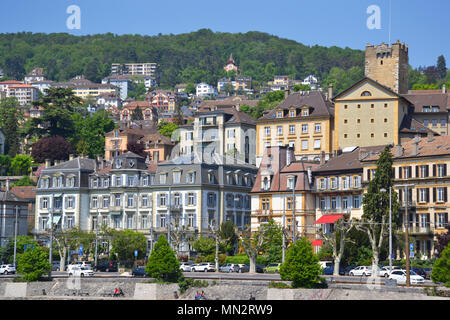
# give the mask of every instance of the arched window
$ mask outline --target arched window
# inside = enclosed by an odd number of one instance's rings
[[[369,91],[366,91],[362,92],[361,96],[372,96],[372,95]]]

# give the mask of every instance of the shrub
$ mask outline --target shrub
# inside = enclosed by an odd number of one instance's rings
[[[182,277],[182,273],[180,269],[180,264],[178,261],[175,253],[170,247],[167,240],[164,235],[161,235],[155,245],[154,249],[152,252],[146,267],[146,274],[156,279],[171,282],[178,282]]]
[[[283,282],[279,282],[271,281],[269,283],[269,288],[276,288],[281,289],[290,288],[292,287],[288,284]]]
[[[49,261],[48,253],[39,246],[36,246],[26,250],[24,253],[18,255],[17,264],[17,273],[24,276],[22,278],[28,282],[37,281],[41,276],[50,272],[51,268]]]
[[[436,283],[443,283],[446,287],[450,287],[450,246],[448,243],[445,248],[441,253],[441,257],[437,259],[434,265],[432,270],[431,279]]]
[[[305,288],[314,288],[321,284],[321,268],[318,257],[313,252],[311,244],[305,237],[303,237],[295,243],[290,246],[286,256],[286,261],[280,266],[280,275],[282,280],[288,280],[292,281],[292,287],[296,288],[300,287]]]

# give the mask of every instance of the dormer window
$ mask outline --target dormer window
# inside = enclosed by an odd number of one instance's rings
[[[309,110],[307,109],[302,109],[302,116],[303,116],[305,117],[309,115]]]
[[[268,177],[264,177],[263,180],[263,190],[269,190],[270,186],[270,181]]]
[[[289,116],[291,117],[295,117],[296,115],[296,110],[295,109],[291,109],[289,112]]]
[[[294,188],[295,178],[293,177],[289,177],[287,180],[287,187],[289,190],[293,190]]]
[[[122,160],[120,159],[116,159],[115,164],[116,162],[116,168],[119,168],[120,169],[122,165]]]
[[[276,117],[279,118],[283,118],[283,112],[281,111],[277,111],[276,113]]]
[[[372,95],[369,91],[365,91],[361,93],[361,96],[372,96]]]

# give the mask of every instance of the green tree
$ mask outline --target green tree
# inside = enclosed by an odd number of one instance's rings
[[[131,260],[135,259],[134,253],[136,249],[138,253],[137,260],[145,257],[147,245],[147,241],[145,237],[142,233],[131,230],[124,230],[122,231],[112,231],[112,254],[117,256],[119,260]]]
[[[162,121],[158,123],[157,127],[160,134],[165,136],[171,138],[174,131],[178,129],[178,125],[172,122],[169,122],[165,120],[162,120]]]
[[[294,85],[293,90],[294,92],[303,91],[311,91],[311,87],[309,85],[297,84],[298,85]]]
[[[447,73],[446,61],[444,56],[442,55],[441,54],[438,58],[437,63],[437,68],[438,74],[441,79],[443,79],[446,77]]]
[[[268,263],[277,263],[281,262],[282,258],[283,235],[283,231],[281,226],[271,219],[267,224],[263,225],[263,231],[265,235],[265,239],[263,247],[263,251]]]
[[[200,254],[202,256],[207,256],[213,254],[215,251],[215,239],[208,237],[201,236],[196,239],[191,244],[194,250]]]
[[[1,155],[0,153],[0,175],[5,176],[9,171],[12,159],[11,158],[9,155]]]
[[[14,239],[10,239],[2,249],[0,255],[0,260],[6,263],[13,263],[14,247]],[[28,245],[39,246],[37,242],[30,236],[17,236],[16,249],[16,253],[19,254],[23,253],[25,250],[25,246]]]
[[[230,83],[225,83],[221,91],[225,92],[228,96],[233,95],[235,92],[235,90],[232,84]]]
[[[372,265],[372,270],[378,269],[379,257],[385,235],[389,217],[389,190],[393,185],[393,180],[392,155],[388,146],[386,147],[380,155],[377,164],[376,172],[373,178],[369,183],[367,192],[363,197],[363,214],[360,222],[354,225],[358,230],[366,232],[369,238],[371,249],[373,254]],[[392,215],[394,225],[399,223],[399,217],[398,213],[399,205],[397,199],[397,193],[392,188]],[[374,271],[372,276],[376,276],[376,272]],[[384,192],[380,191],[384,188]]]
[[[158,239],[152,252],[149,258],[149,260],[146,266],[146,274],[154,278],[165,281],[172,282],[177,282],[182,278],[182,274],[180,268],[180,264],[177,259],[175,252],[171,249],[167,240],[163,234]]]
[[[137,106],[131,116],[131,120],[135,121],[136,120],[142,120],[144,119],[142,111],[140,107],[138,106]]]
[[[239,240],[238,236],[236,232],[236,227],[232,221],[227,221],[223,223],[220,225],[219,237],[222,241],[221,240],[222,247],[222,251],[228,253],[229,255],[233,255],[236,250],[237,245]]]
[[[282,280],[287,280],[292,281],[292,287],[297,288],[313,288],[318,286],[321,282],[321,277],[322,269],[319,263],[319,259],[314,253],[311,244],[305,236],[291,245],[287,253],[285,262],[280,266],[280,276]]]
[[[14,157],[20,150],[20,140],[19,123],[23,118],[23,114],[19,110],[19,103],[15,97],[10,97],[0,101],[0,127],[3,131],[5,135],[5,151],[9,156]]]
[[[35,246],[31,248],[27,248],[23,253],[18,255],[17,260],[17,273],[24,276],[22,277],[28,282],[37,281],[41,276],[50,272],[51,268],[49,261],[48,253],[44,249],[39,246]]]
[[[31,171],[31,167],[33,162],[33,158],[27,155],[22,155],[18,154],[12,159],[10,167],[10,174],[14,176],[19,176],[28,175]]]
[[[28,176],[23,176],[23,177],[13,184],[11,185],[14,186],[34,186],[36,185],[34,181]]]
[[[191,83],[188,83],[186,86],[185,92],[189,95],[190,94],[194,94],[195,96],[196,92],[196,88],[195,84]]]
[[[432,281],[438,283],[443,283],[446,287],[450,287],[450,246],[448,243],[446,247],[442,252],[440,258],[438,258],[435,262],[433,266],[431,277]]]

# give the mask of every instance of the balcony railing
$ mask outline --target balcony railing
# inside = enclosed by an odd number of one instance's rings
[[[169,207],[171,211],[181,211],[183,210],[183,206],[180,204],[172,204],[174,205],[170,205]]]
[[[273,210],[256,210],[252,212],[252,215],[257,216],[265,216],[267,217],[272,215],[273,214]]]
[[[337,208],[335,209],[320,209],[322,215],[333,214],[345,214],[343,215],[351,214],[351,208],[347,208],[343,209],[341,208]]]
[[[408,233],[411,234],[428,234],[433,233],[433,231],[431,227],[422,227],[417,225],[413,225],[411,223],[408,227]],[[404,232],[406,231],[404,226],[402,226],[402,231]]]
[[[417,206],[417,202],[416,201],[408,200],[410,201],[405,202],[407,201],[400,201],[399,204],[400,202],[400,207],[402,208],[406,207],[406,203],[408,206],[409,207],[415,207]]]

